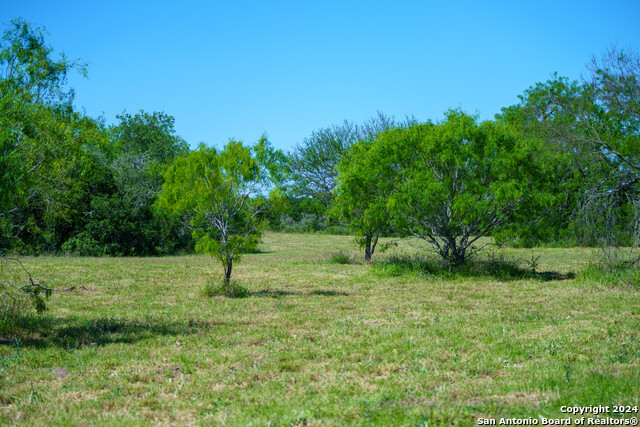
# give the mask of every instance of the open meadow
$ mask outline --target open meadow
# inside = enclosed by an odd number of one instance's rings
[[[233,277],[252,292],[248,298],[203,297],[204,284],[211,275],[221,275],[219,262],[203,256],[124,258],[31,257],[22,260],[37,279],[68,291],[56,292],[48,302],[49,310],[20,337],[4,337],[0,349],[0,424],[127,425],[151,424],[278,425],[474,425],[478,418],[567,418],[561,406],[640,405],[640,287],[632,281],[601,280],[582,273],[598,252],[582,248],[505,249],[500,252],[520,259],[524,268],[534,256],[537,274],[522,278],[485,275],[437,275],[389,264],[368,265],[361,262],[362,255],[349,236],[266,233],[257,253],[245,255],[235,267]],[[405,242],[373,257],[379,261],[417,249]],[[350,263],[335,263],[337,250],[350,255]],[[619,418],[620,414],[600,414]]]

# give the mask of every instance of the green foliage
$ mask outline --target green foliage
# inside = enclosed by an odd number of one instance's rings
[[[78,255],[99,256],[129,256],[152,255],[165,252],[160,246],[166,243],[162,239],[163,224],[160,218],[152,213],[151,209],[137,209],[117,194],[109,197],[104,196],[94,198],[91,203],[91,220],[86,223],[84,230],[65,242],[60,248],[65,252]]]
[[[0,73],[1,77],[0,88],[3,97],[9,94],[18,102],[22,104],[36,104],[45,105],[56,108],[70,108],[73,100],[73,90],[65,88],[68,73],[75,69],[86,76],[86,68],[82,62],[69,60],[63,53],[58,60],[53,58],[53,48],[47,45],[44,38],[45,32],[44,28],[34,27],[21,18],[12,20],[0,43]]]
[[[189,151],[186,143],[175,135],[173,117],[160,113],[121,114],[120,123],[107,130],[102,123],[77,114],[72,110],[73,90],[66,88],[66,77],[73,69],[85,73],[84,66],[65,57],[54,58],[53,49],[44,42],[44,30],[34,27],[20,19],[12,22],[0,46],[0,247],[19,253],[34,253],[63,251],[91,255],[149,255],[165,253],[189,244],[190,239],[179,217],[169,217],[153,207],[162,184],[162,171],[175,156]]]
[[[151,114],[141,111],[133,116],[126,112],[116,117],[120,120],[119,124],[110,128],[111,137],[115,144],[116,153],[120,155],[138,155],[159,163],[169,163],[177,156],[187,153],[189,149],[187,143],[181,138],[175,135],[174,125],[175,121],[173,117],[162,112],[155,112]]]
[[[160,113],[149,114],[142,111],[134,116],[126,114],[119,116],[120,124],[110,127],[108,143],[92,147],[91,158],[96,170],[93,180],[104,183],[92,190],[84,209],[84,218],[76,222],[77,226],[74,232],[63,244],[61,248],[64,252],[92,256],[132,256],[165,254],[186,246],[190,241],[184,226],[180,225],[180,218],[167,215],[154,207],[162,182],[162,172],[175,156],[188,151],[185,142],[176,135],[173,126],[173,117]]]
[[[86,138],[95,128],[94,123],[72,112],[73,90],[65,88],[67,73],[75,68],[84,74],[84,65],[69,60],[63,55],[58,59],[53,58],[53,49],[44,43],[44,29],[34,28],[21,19],[13,20],[0,41],[0,251],[14,247],[20,249],[34,240],[47,243],[54,242],[59,235],[65,231],[64,222],[72,220],[77,214],[74,197],[80,193],[75,191],[74,174],[83,155]],[[29,314],[29,307],[39,313],[46,309],[44,300],[52,291],[36,282],[18,260],[8,259],[0,252],[0,320],[4,329]],[[21,271],[29,277],[26,283],[18,278],[7,277],[6,263],[18,263]]]
[[[350,230],[356,234],[359,246],[365,248],[365,261],[371,260],[381,233],[389,229],[391,220],[387,205],[389,188],[385,185],[388,178],[387,165],[378,161],[370,151],[377,140],[372,138],[363,140],[351,147],[350,152],[340,161],[338,181],[335,200],[330,209],[330,213],[344,221],[349,225]]]
[[[233,261],[238,259],[241,253],[255,250],[265,223],[266,215],[273,206],[281,205],[281,193],[276,189],[271,191],[270,198],[266,198],[265,194],[270,185],[270,178],[276,169],[273,163],[280,156],[263,136],[254,147],[246,147],[240,142],[230,140],[223,150],[219,152],[214,148],[209,148],[201,144],[197,150],[177,158],[164,174],[165,182],[159,201],[160,207],[176,214],[186,214],[190,216],[196,242],[196,251],[206,253],[220,260],[224,269],[226,282],[231,278]]]
[[[328,224],[326,215],[321,215],[310,213],[304,213],[299,216],[299,220],[295,220],[288,214],[281,214],[278,223],[276,230],[291,233],[306,233],[319,232],[327,230]]]
[[[507,223],[515,213],[531,211],[547,199],[546,157],[536,140],[521,138],[499,123],[485,122],[478,124],[476,119],[459,111],[449,111],[442,123],[414,124],[403,129],[393,129],[380,134],[375,142],[355,149],[351,158],[351,163],[368,165],[351,173],[345,169],[345,188],[349,188],[348,180],[360,179],[363,184],[351,186],[355,188],[371,188],[367,193],[372,197],[357,199],[358,191],[351,197],[347,192],[343,199],[346,211],[359,209],[364,213],[358,216],[362,224],[384,224],[391,219],[395,228],[405,234],[422,239],[435,247],[435,251],[454,267],[464,264],[467,251],[481,237],[494,232]],[[359,170],[372,170],[372,178],[365,181]]]
[[[269,228],[274,231],[302,233],[324,231],[328,228],[327,207],[320,199],[308,197],[295,197],[288,195],[284,195],[280,209],[270,214],[268,218]]]
[[[53,49],[45,44],[42,29],[32,27],[23,20],[14,20],[4,35],[0,48],[0,172],[0,233],[2,246],[23,252],[35,252],[43,250],[54,250],[65,240],[82,217],[89,202],[95,168],[88,151],[104,141],[104,130],[101,124],[72,111],[73,90],[65,88],[67,74],[74,69],[86,73],[81,63],[69,61],[63,54],[59,59],[53,58]]]
[[[562,161],[555,179],[558,195],[555,203],[549,205],[539,219],[541,234],[527,233],[535,240],[553,233],[555,238],[572,235],[579,244],[600,244],[609,248],[638,242],[640,210],[640,120],[637,115],[640,101],[640,57],[637,52],[610,47],[599,59],[594,57],[588,67],[587,78],[579,82],[556,76],[544,83],[539,83],[525,91],[519,104],[502,110],[501,119],[519,129],[522,134],[534,135],[545,141]],[[606,251],[616,257],[615,250]]]
[[[352,156],[348,154],[354,145],[361,145],[363,141],[371,142],[380,133],[396,126],[395,119],[378,112],[377,116],[371,118],[361,125],[356,125],[345,120],[341,125],[315,130],[311,136],[295,147],[294,151],[289,156],[290,184],[288,189],[295,196],[301,196],[299,200],[311,200],[323,206],[322,215],[327,215],[326,226],[316,220],[315,229],[333,233],[344,233],[347,228],[365,236],[361,246],[366,247],[365,258],[369,260],[375,249],[377,237],[380,233],[378,228],[363,230],[359,219],[360,209],[348,209],[346,203],[336,202],[335,197],[346,199],[348,194],[359,200],[368,198],[369,193],[359,194],[363,189],[361,183],[350,181],[345,184],[344,171],[350,164]],[[294,210],[291,215],[292,221],[285,217],[282,222],[289,223],[284,228],[305,233],[306,227],[311,226],[310,216],[306,216],[304,225]],[[321,219],[320,212],[306,212],[316,216],[316,219]],[[371,179],[371,174],[365,171],[366,178]],[[339,174],[344,176],[339,179]],[[359,171],[354,173],[363,174]]]
[[[309,137],[304,139],[303,143],[297,145],[289,156],[289,162],[291,185],[289,190],[297,197],[311,197],[327,205],[331,202],[336,181],[338,164],[342,157],[350,146],[358,141],[360,136],[357,126],[345,120],[341,125],[323,128],[313,132]]]

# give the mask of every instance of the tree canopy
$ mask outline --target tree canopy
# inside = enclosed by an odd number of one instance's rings
[[[519,129],[523,134],[536,135],[566,160],[565,175],[557,185],[567,195],[556,216],[573,220],[584,235],[585,243],[600,242],[607,247],[631,244],[640,237],[640,135],[639,103],[640,99],[640,60],[637,52],[610,47],[601,57],[592,57],[587,76],[581,81],[573,81],[556,75],[549,81],[537,84],[525,91],[519,104],[504,109],[499,118]]]
[[[361,200],[369,200],[364,207],[363,221],[385,220],[389,214],[395,228],[406,235],[419,238],[434,246],[435,251],[454,266],[464,263],[468,249],[482,237],[488,235],[505,224],[514,213],[544,197],[540,186],[545,182],[539,147],[534,140],[521,139],[504,127],[492,122],[478,123],[476,118],[451,109],[442,123],[413,124],[404,129],[393,129],[381,134],[369,148],[355,151],[351,163],[368,165],[377,177],[368,182],[362,181],[355,187],[368,188]],[[347,167],[342,183],[347,189],[353,176]],[[353,203],[350,208],[357,209],[359,203]],[[340,197],[347,195],[339,192]]]

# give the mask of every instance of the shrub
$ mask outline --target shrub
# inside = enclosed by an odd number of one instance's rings
[[[72,237],[62,244],[61,249],[65,254],[84,256],[92,256],[96,257],[105,256],[108,249],[102,246],[86,232],[83,231],[76,236]]]
[[[282,214],[280,218],[280,223],[281,231],[292,233],[308,233],[327,230],[327,224],[328,224],[326,215],[309,213],[301,213],[299,221],[297,221],[287,214]]]

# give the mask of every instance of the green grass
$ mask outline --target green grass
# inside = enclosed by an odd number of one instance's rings
[[[193,256],[158,258],[94,258],[52,257],[24,258],[25,264],[41,281],[72,290],[55,294],[48,302],[50,310],[29,326],[33,331],[3,337],[0,346],[0,424],[129,425],[151,424],[278,425],[422,425],[473,425],[478,417],[567,417],[560,410],[561,405],[640,405],[640,288],[589,269],[596,252],[578,248],[534,249],[533,256],[539,257],[535,275],[516,277],[479,270],[461,274],[415,274],[415,265],[389,275],[383,271],[399,259],[414,259],[418,248],[406,240],[384,254],[375,254],[377,264],[365,264],[351,237],[267,233],[258,253],[246,255],[234,268],[234,279],[249,290],[249,298],[203,297],[205,282],[220,275],[220,266],[209,258]],[[507,249],[495,253],[507,261],[517,258],[525,272],[533,251]],[[342,264],[331,258],[338,252],[356,261]]]

